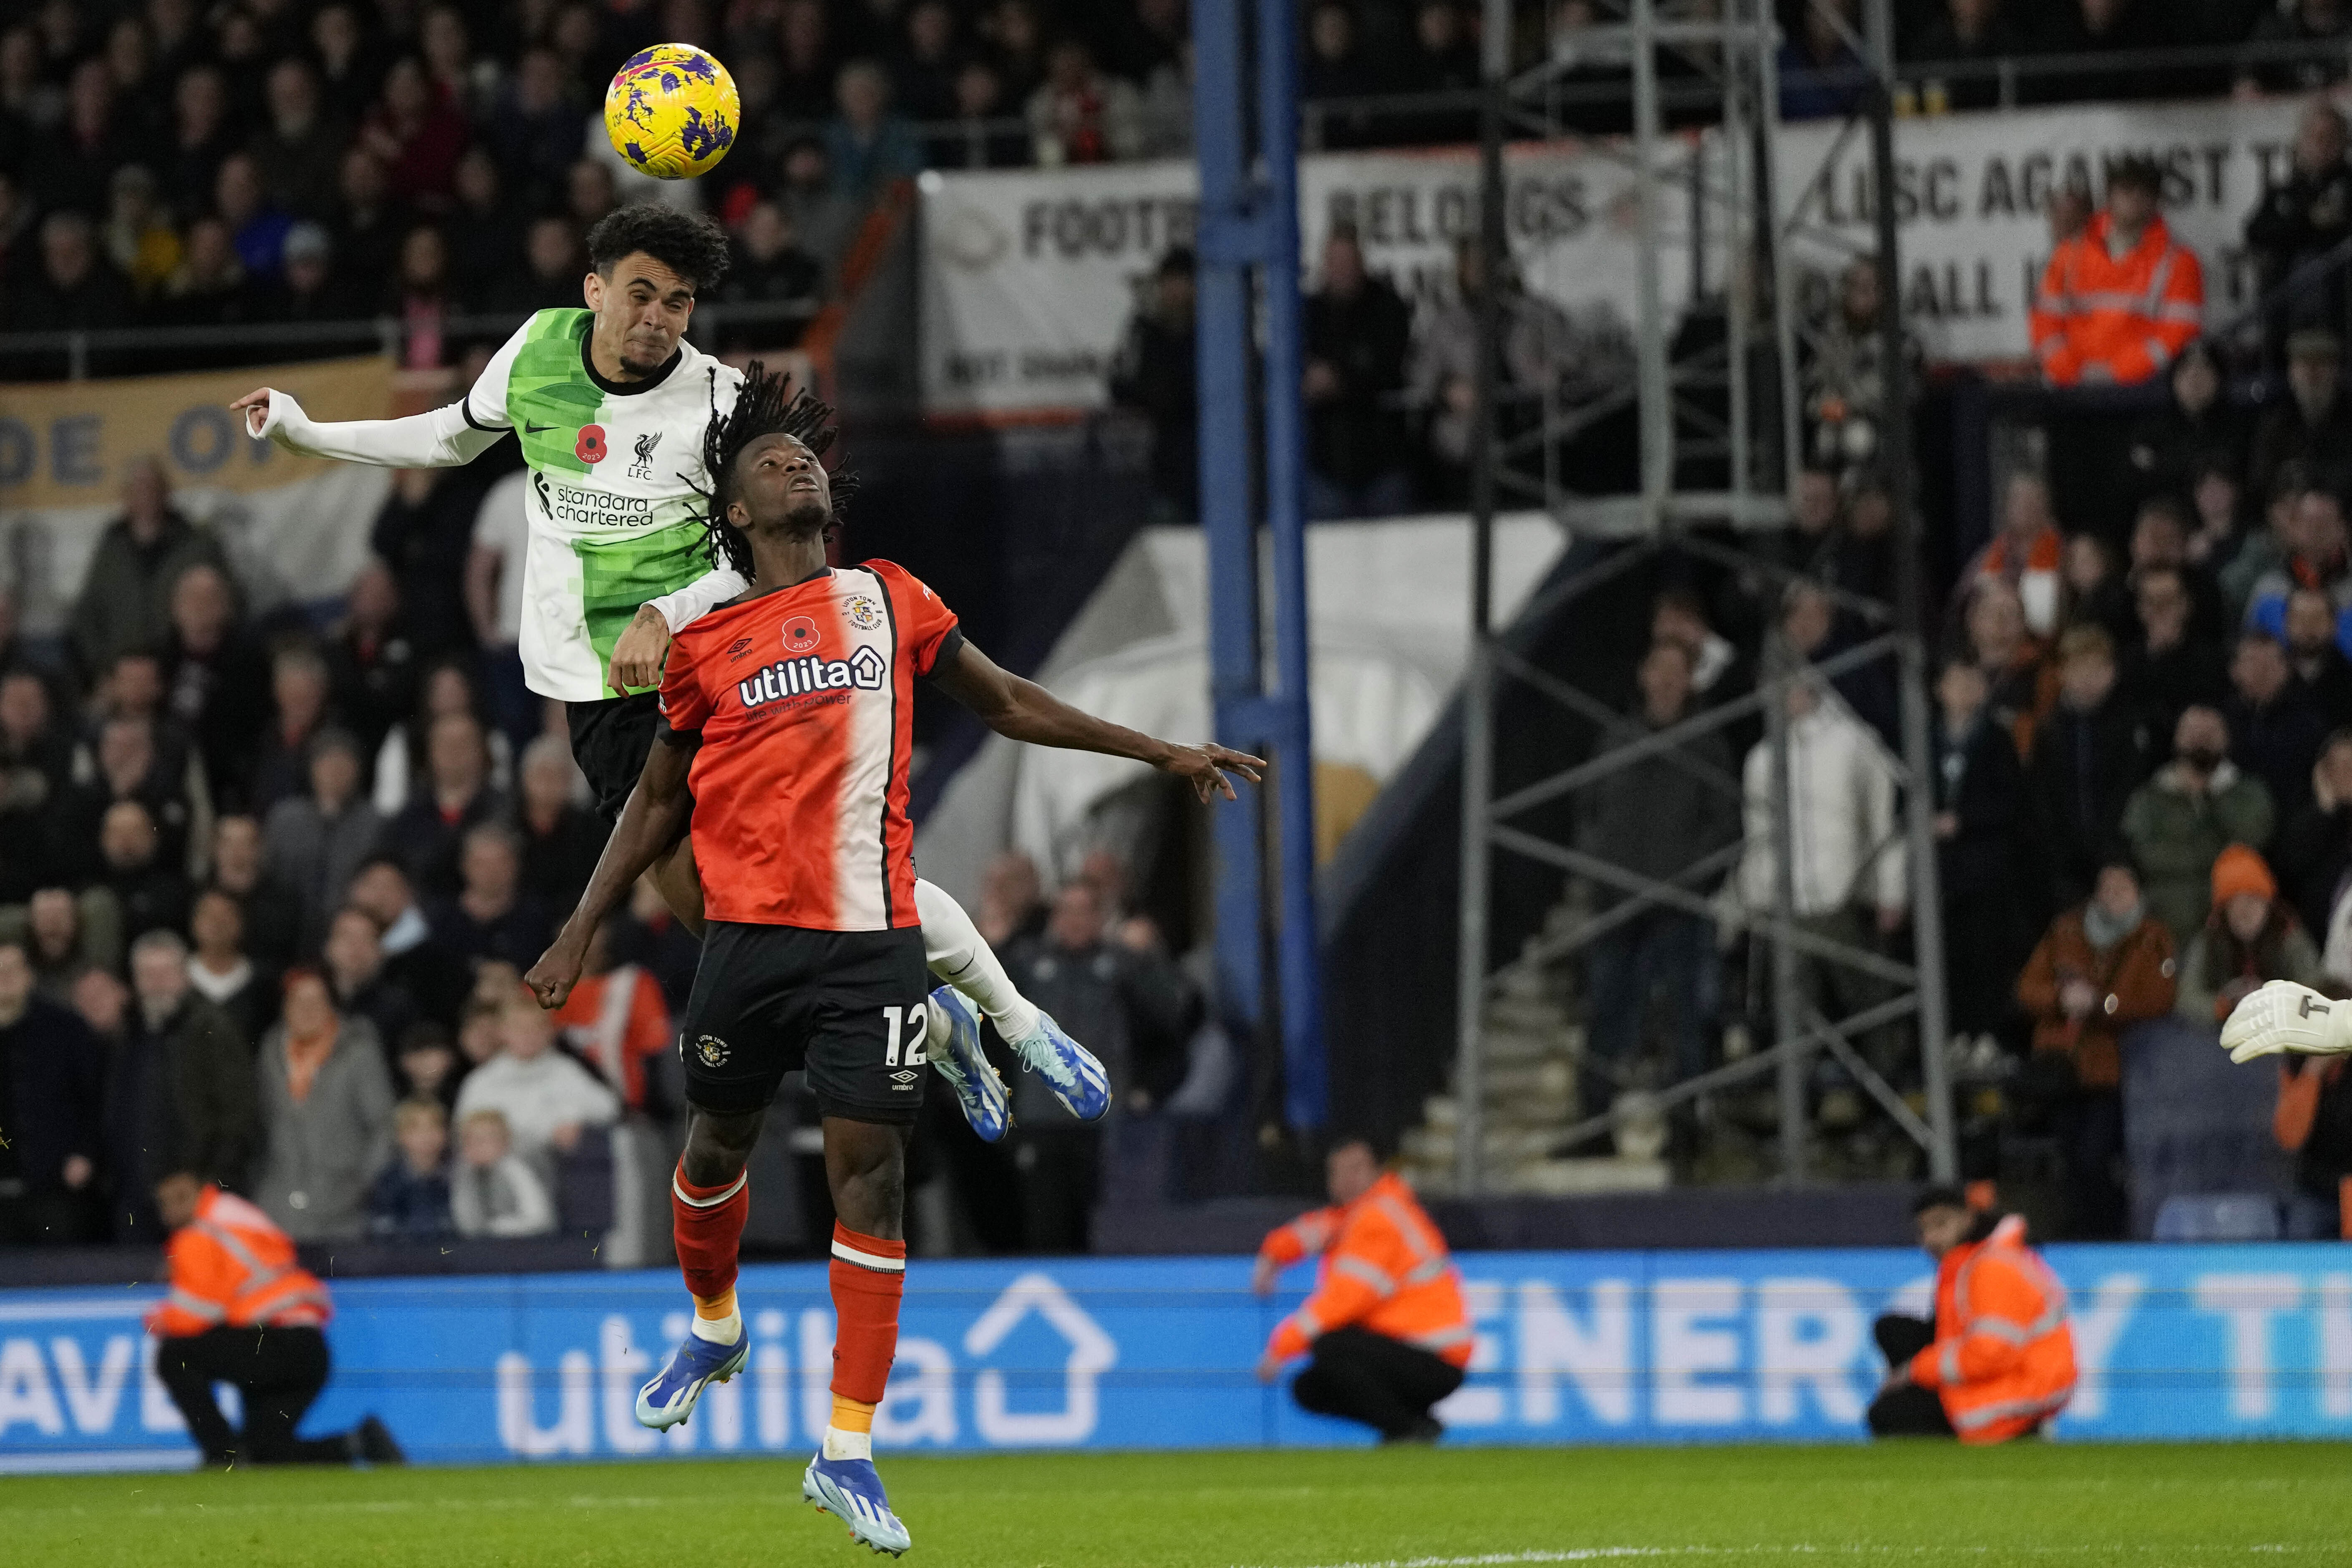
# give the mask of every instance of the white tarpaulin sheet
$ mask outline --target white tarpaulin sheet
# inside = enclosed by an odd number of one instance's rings
[[[1383,784],[1418,747],[1459,682],[1467,643],[1468,525],[1463,518],[1311,524],[1307,532],[1314,754],[1318,762],[1358,767]],[[1154,529],[1140,539],[1174,629],[1046,676],[1048,688],[1076,706],[1151,734],[1190,740],[1213,733],[1208,694],[1204,536],[1196,529]],[[1067,871],[1085,849],[1087,818],[1097,803],[1150,770],[1127,759],[1021,747],[1013,801],[1013,843],[1045,868]],[[1536,514],[1512,514],[1496,521],[1494,591],[1496,624],[1508,624],[1556,558],[1563,538],[1553,523]]]
[[[923,176],[922,387],[927,412],[960,416],[1009,416],[1104,406],[1108,371],[1134,309],[1139,289],[1168,247],[1193,243],[1198,180],[1189,162],[1038,171],[936,174]],[[1302,258],[1311,288],[1318,257],[1335,220],[1354,223],[1372,272],[1383,274],[1412,302],[1452,294],[1455,243],[1478,228],[1477,160],[1470,150],[1315,154],[1300,161]],[[1515,150],[1507,162],[1507,219],[1513,253],[1531,290],[1572,311],[1609,303],[1630,324],[1639,269],[1634,168],[1622,158],[1561,144]],[[1685,146],[1674,144],[1656,210],[1670,262],[1663,282],[1670,309],[1677,310],[1686,292],[1688,199],[1684,192]]]

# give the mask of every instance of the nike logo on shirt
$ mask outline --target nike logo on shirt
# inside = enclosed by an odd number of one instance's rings
[[[525,430],[527,434],[539,434],[555,428],[554,425],[538,425],[526,422]]]

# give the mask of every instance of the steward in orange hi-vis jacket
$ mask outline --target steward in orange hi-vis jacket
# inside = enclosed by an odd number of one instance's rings
[[[154,1197],[164,1225],[173,1233],[167,1249],[170,1281],[167,1298],[147,1317],[147,1329],[158,1338],[156,1371],[211,1467],[245,1463],[400,1463],[403,1456],[388,1430],[372,1415],[352,1430],[318,1438],[297,1438],[294,1428],[327,1382],[331,1358],[322,1328],[332,1313],[324,1284],[297,1264],[293,1242],[260,1208],[187,1173],[175,1173],[159,1182]],[[239,1388],[246,1412],[243,1433],[232,1431],[215,1399],[213,1385],[225,1381]]]
[[[1327,1184],[1334,1206],[1310,1213],[1268,1234],[1259,1251],[1253,1283],[1260,1296],[1270,1293],[1282,1268],[1309,1257],[1320,1258],[1317,1286],[1305,1303],[1276,1327],[1259,1364],[1260,1379],[1272,1382],[1285,1363],[1305,1354],[1313,1358],[1293,1384],[1293,1395],[1305,1410],[1371,1425],[1386,1442],[1433,1442],[1443,1431],[1431,1408],[1459,1387],[1471,1357],[1474,1338],[1458,1277],[1442,1237],[1401,1178],[1381,1172],[1378,1154],[1368,1140],[1349,1137],[1333,1147],[1327,1158]]]
[[[2054,386],[2096,382],[2127,384],[2147,381],[2161,372],[2200,332],[2205,292],[2200,264],[2195,252],[2175,241],[2157,209],[2160,176],[2151,163],[2129,159],[2109,176],[2107,209],[2053,251],[2029,318],[2033,350],[2046,381]]]
[[[2037,1433],[2072,1397],[2077,1375],[2065,1289],[2026,1242],[2023,1219],[1972,1212],[1957,1188],[1930,1188],[1914,1205],[1923,1246],[1938,1260],[1934,1323],[1893,1315],[1879,1320],[1876,1337],[1892,1365],[1885,1383],[1868,1414],[1875,1436],[1955,1436],[1967,1444],[1991,1444]]]

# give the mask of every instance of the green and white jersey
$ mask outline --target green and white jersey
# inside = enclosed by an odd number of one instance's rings
[[[702,516],[710,479],[703,462],[704,435],[713,416],[732,410],[741,374],[683,342],[666,367],[642,382],[614,383],[597,374],[587,353],[593,316],[583,308],[540,310],[502,346],[457,407],[467,426],[485,434],[513,429],[530,469],[520,650],[530,690],[570,702],[619,696],[604,683],[614,646],[640,606],[710,574]]]

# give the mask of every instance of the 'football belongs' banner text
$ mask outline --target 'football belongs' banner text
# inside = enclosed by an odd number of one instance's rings
[[[1898,122],[1896,181],[1906,318],[1932,360],[2015,361],[2030,353],[2026,314],[2050,249],[2049,198],[2070,184],[2099,196],[2111,164],[2132,153],[2154,157],[2165,173],[2165,217],[2206,264],[2209,322],[2217,323],[2252,300],[2242,229],[2265,183],[2285,170],[2298,105],[2270,100],[1958,114]],[[1106,376],[1147,279],[1170,247],[1192,245],[1198,185],[1191,164],[1159,163],[1064,170],[926,174],[923,184],[922,382],[927,409],[943,416],[1019,416],[1099,408],[1107,404]],[[1565,143],[1514,149],[1507,163],[1507,221],[1513,255],[1531,291],[1576,314],[1633,323],[1638,279],[1636,172],[1622,152]],[[1302,259],[1312,288],[1324,240],[1339,220],[1355,225],[1370,264],[1416,304],[1454,297],[1454,247],[1477,231],[1477,165],[1470,151],[1310,154],[1300,165]],[[1828,273],[1874,245],[1868,142],[1823,122],[1786,128],[1776,174],[1801,221],[1792,249],[1801,265]],[[1677,315],[1690,296],[1691,159],[1712,164],[1719,152],[1711,135],[1675,142],[1655,178],[1665,308]],[[1706,291],[1723,287],[1724,235],[1707,234]]]

